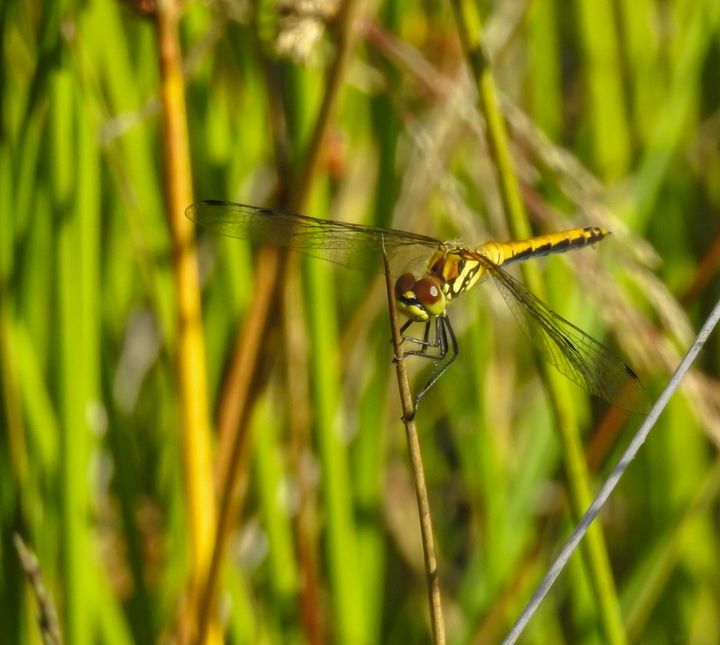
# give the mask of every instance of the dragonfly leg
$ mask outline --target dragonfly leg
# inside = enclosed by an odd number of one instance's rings
[[[419,348],[410,350],[404,352],[403,356],[418,356],[438,360],[442,360],[446,352],[447,345],[440,331],[442,324],[439,317],[434,319],[435,325],[434,339],[431,339],[431,327],[433,323],[433,319],[426,321],[422,338],[403,335],[402,340],[413,344]],[[401,330],[402,332],[410,326],[406,323]]]
[[[402,345],[406,339],[405,332],[413,322],[410,318],[400,327],[399,334],[401,338],[399,345]],[[406,354],[402,353],[399,357],[395,352],[393,355],[393,363],[397,364],[399,362],[405,358]],[[391,337],[390,341],[392,344],[395,340]]]
[[[445,324],[442,317],[438,317],[436,320],[436,330],[435,332],[437,341],[439,345],[440,350],[439,355],[439,359],[442,360],[446,356],[448,349],[447,334],[445,328]]]
[[[458,356],[459,350],[457,339],[448,315],[445,315],[437,318],[436,327],[437,342],[441,350],[441,354],[428,381],[418,393],[415,400],[415,407],[416,409],[421,399],[433,386],[446,371]]]
[[[401,339],[399,344],[402,345],[407,339],[405,332],[410,326],[414,322],[412,319],[408,319],[402,326],[399,331],[399,336],[400,334]],[[396,363],[404,358],[404,354],[400,356],[394,355],[393,360]],[[393,340],[391,337],[390,341],[392,344]]]
[[[412,319],[408,319],[402,326],[399,331],[402,338],[405,340],[404,332],[405,334],[405,332],[410,326],[414,321]]]

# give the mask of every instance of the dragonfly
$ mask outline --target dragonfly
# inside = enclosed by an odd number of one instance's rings
[[[462,245],[407,231],[322,219],[256,206],[216,200],[193,203],[186,210],[186,216],[202,228],[215,233],[260,244],[273,244],[346,266],[375,272],[383,270],[385,253],[394,266],[400,266],[394,287],[397,308],[407,319],[399,331],[410,347],[402,357],[413,355],[434,359],[434,368],[428,381],[416,395],[415,406],[451,365],[459,354],[459,344],[448,314],[448,305],[473,287],[489,278],[500,291],[517,321],[543,357],[561,373],[589,393],[617,406],[638,412],[646,407],[641,383],[634,371],[607,347],[552,310],[502,268],[528,259],[575,250],[594,245],[611,234],[606,228],[592,226],[543,235],[520,241],[490,241],[475,245]],[[415,322],[425,326],[421,336],[411,336],[408,330]]]

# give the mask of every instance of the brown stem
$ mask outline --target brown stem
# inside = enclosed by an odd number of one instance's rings
[[[436,555],[435,553],[431,515],[420,448],[415,421],[415,408],[403,357],[394,289],[392,282],[388,258],[384,255],[385,272],[392,336],[392,344],[394,353],[397,377],[403,415],[402,419],[405,426],[412,469],[415,485],[421,531],[428,596],[432,627],[433,640],[436,645],[442,645],[446,642]]]
[[[201,609],[198,622],[198,642],[202,642],[210,617],[214,612],[216,590],[225,546],[233,520],[240,512],[241,503],[238,499],[239,481],[247,469],[242,467],[242,461],[249,453],[249,439],[246,423],[256,395],[259,390],[256,386],[267,362],[267,356],[263,350],[265,338],[271,325],[271,313],[282,265],[277,249],[263,249],[259,257],[257,278],[252,307],[248,320],[238,336],[237,348],[220,407],[219,431],[220,439],[218,473],[220,508],[215,541],[210,568],[201,593]],[[325,93],[306,158],[301,166],[302,170],[284,206],[287,210],[298,212],[303,210],[319,168],[325,139],[334,115],[354,38],[352,28],[356,4],[355,0],[346,0],[341,11],[339,22],[339,38],[337,54],[330,69]]]

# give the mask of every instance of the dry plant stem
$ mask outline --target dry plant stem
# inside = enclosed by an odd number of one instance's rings
[[[298,265],[290,259],[290,266],[286,274],[284,311],[293,311],[296,315],[283,317],[285,356],[286,393],[288,409],[292,411],[287,421],[289,438],[288,469],[295,473],[298,504],[293,523],[296,539],[297,557],[302,583],[298,591],[298,605],[304,634],[309,645],[321,645],[326,642],[325,625],[327,621],[323,615],[322,585],[320,569],[321,556],[319,552],[322,531],[318,506],[316,482],[306,456],[311,450],[312,424],[311,395],[310,384],[305,376],[309,373],[309,338],[304,324],[306,313],[302,296],[301,271],[292,269]]]
[[[295,212],[303,211],[321,161],[322,144],[326,137],[337,102],[337,97],[347,65],[349,47],[352,41],[349,36],[341,37],[349,32],[355,2],[347,2],[344,7],[340,24],[341,34],[337,55],[329,72],[327,87],[305,163],[300,165],[303,174],[287,201],[286,209]],[[256,287],[250,319],[256,316],[263,319],[248,325],[239,335],[242,342],[238,343],[230,373],[239,385],[249,388],[253,381],[250,372],[254,370],[261,361],[258,352],[243,352],[242,345],[247,344],[261,347],[261,336],[254,333],[264,328],[270,308],[258,306],[258,299],[269,303],[269,294],[277,280],[279,265],[274,261],[275,271],[267,270],[256,281]],[[224,387],[220,407],[219,429],[220,433],[220,459],[217,480],[229,482],[233,475],[225,472],[234,468],[223,456],[232,454],[240,423],[245,415],[245,407],[252,404],[245,392],[241,392],[235,387]]]
[[[215,542],[208,574],[200,594],[196,638],[196,643],[204,643],[215,612],[218,585],[225,548],[233,523],[239,512],[238,491],[247,473],[248,443],[247,421],[251,406],[250,399],[255,391],[253,387],[258,377],[258,369],[261,364],[260,353],[267,330],[267,321],[276,290],[276,278],[280,271],[280,254],[276,248],[263,247],[258,254],[256,291],[249,317],[237,338],[237,360],[233,362],[226,381],[225,390],[234,390],[234,396],[224,398],[219,417],[219,427],[234,439],[229,442],[229,453],[221,452],[219,458],[219,508]]]
[[[246,435],[245,420],[248,413],[252,388],[257,378],[265,336],[268,332],[267,323],[274,300],[277,283],[277,277],[281,270],[280,251],[274,247],[265,246],[259,250],[255,265],[255,280],[253,302],[247,319],[237,334],[233,351],[233,358],[224,379],[222,393],[217,414],[217,422],[220,438],[220,444],[217,459],[216,488],[222,495],[228,487],[236,488],[235,479],[238,475],[238,459],[242,454]],[[224,522],[221,516],[218,521],[220,526]]]
[[[56,611],[53,600],[45,586],[37,557],[26,545],[19,534],[15,533],[14,538],[15,547],[22,567],[30,585],[38,607],[39,616],[38,623],[43,642],[47,645],[61,645],[62,639]]]
[[[211,557],[215,522],[215,507],[212,487],[209,414],[207,392],[204,345],[201,330],[200,299],[196,257],[191,223],[184,215],[185,208],[192,202],[191,180],[183,72],[178,33],[179,8],[175,0],[160,0],[157,5],[156,16],[160,62],[163,133],[163,149],[168,222],[172,242],[178,318],[177,357],[179,396],[182,430],[182,452],[187,504],[189,539],[191,551],[190,590],[191,615],[198,590],[206,576]],[[193,628],[192,617],[184,625]]]
[[[290,438],[288,470],[297,474],[298,511],[293,518],[301,583],[298,590],[298,605],[302,630],[309,645],[321,645],[327,640],[324,631],[326,622],[323,612],[319,548],[320,543],[316,491],[312,475],[304,465],[303,455],[308,447],[312,430],[310,405],[311,398],[308,380],[304,376],[308,373],[307,334],[303,323],[306,319],[303,309],[302,289],[297,284],[301,279],[301,271],[295,270],[293,257],[289,256],[289,265],[285,271],[283,311],[297,311],[295,316],[283,318],[284,351],[288,409],[293,411],[288,420],[288,434]],[[268,114],[274,149],[276,177],[289,176],[291,162],[289,154],[293,147],[290,143],[280,88],[281,82],[271,61],[261,52],[262,67],[269,107]],[[261,46],[257,50],[265,52]]]
[[[201,610],[198,622],[198,642],[202,642],[210,617],[214,612],[216,590],[225,546],[232,522],[231,518],[239,515],[242,504],[234,493],[238,487],[238,479],[247,470],[240,467],[241,460],[247,455],[249,438],[245,428],[257,389],[253,388],[266,359],[261,353],[264,337],[268,330],[269,315],[280,272],[280,263],[277,249],[264,249],[259,263],[252,307],[248,320],[238,336],[239,340],[230,370],[232,387],[224,387],[220,408],[220,442],[218,472],[220,511],[210,569],[202,591]],[[348,1],[343,6],[339,21],[339,40],[337,54],[329,71],[327,86],[306,159],[301,165],[302,175],[294,185],[285,207],[294,211],[303,211],[320,165],[322,148],[333,117],[353,41],[352,30],[356,2]]]
[[[388,260],[384,255],[385,274],[389,308],[394,356],[402,409],[411,463],[415,484],[419,515],[428,593],[428,597],[434,644],[439,645],[446,642],[436,555],[435,556],[432,522],[420,447],[415,422],[415,409],[401,350],[401,338],[394,292]]]
[[[339,99],[341,86],[346,74],[351,52],[356,39],[355,19],[359,3],[355,0],[345,0],[339,12],[337,19],[338,40],[336,56],[328,73],[328,81],[323,102],[320,108],[315,130],[311,140],[306,162],[300,166],[300,174],[295,182],[290,196],[289,205],[291,212],[301,212],[305,206],[323,157],[322,152],[328,131],[336,110]]]

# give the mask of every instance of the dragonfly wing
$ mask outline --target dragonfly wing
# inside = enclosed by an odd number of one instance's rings
[[[186,216],[201,227],[220,234],[257,243],[266,243],[294,249],[308,255],[351,267],[374,271],[383,271],[383,246],[391,259],[399,255],[417,255],[420,247],[435,249],[441,243],[433,238],[407,232],[319,219],[307,216],[287,213],[277,210],[223,201],[202,201],[193,204],[186,209]]]
[[[550,309],[539,299],[532,294],[519,282],[490,260],[482,257],[482,262],[503,296],[519,324],[535,344],[544,358],[553,365],[564,375],[588,392],[622,408],[639,412],[647,409],[647,402],[641,382],[631,368],[627,365],[608,348]]]

